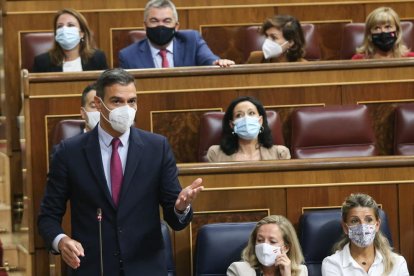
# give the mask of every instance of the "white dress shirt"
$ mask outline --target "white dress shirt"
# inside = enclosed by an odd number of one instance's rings
[[[160,49],[154,47],[148,39],[148,42],[151,52],[152,57],[154,62],[155,68],[162,68],[162,59],[160,53],[159,55]],[[169,65],[170,68],[174,67],[173,50],[173,44],[174,42],[173,39],[167,47],[166,46],[167,58]]]
[[[367,272],[356,262],[350,254],[349,243],[344,246],[343,250],[339,250],[334,254],[325,258],[322,263],[322,276],[365,276],[367,275],[372,276],[381,276],[384,270],[383,257],[380,252],[376,250],[375,258],[373,263]],[[392,253],[392,258],[394,258],[394,264],[391,272],[386,276],[409,276],[406,260],[402,256]]]

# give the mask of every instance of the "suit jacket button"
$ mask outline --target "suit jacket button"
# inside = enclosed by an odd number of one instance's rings
[[[120,253],[118,251],[113,254],[115,257],[116,257],[120,255]]]

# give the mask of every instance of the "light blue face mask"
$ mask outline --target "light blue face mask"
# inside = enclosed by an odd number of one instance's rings
[[[62,27],[57,29],[55,39],[61,47],[65,50],[70,50],[74,48],[79,44],[80,40],[80,33],[78,28],[76,27],[70,27],[64,26]]]
[[[245,116],[244,117],[234,120],[234,131],[239,137],[240,138],[246,140],[251,140],[256,139],[260,131],[261,127],[259,120],[259,117]]]

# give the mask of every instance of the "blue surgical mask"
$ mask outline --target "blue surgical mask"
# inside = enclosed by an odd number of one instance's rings
[[[80,40],[80,33],[78,28],[76,27],[70,27],[64,26],[62,27],[57,29],[55,39],[61,47],[65,50],[70,50],[74,48],[79,44]]]
[[[244,116],[244,117],[236,119],[233,123],[234,125],[234,132],[241,138],[245,140],[251,140],[256,139],[261,129],[261,125],[259,121],[259,117],[248,116]]]

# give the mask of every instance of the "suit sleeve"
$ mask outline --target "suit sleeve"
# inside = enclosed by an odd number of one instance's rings
[[[198,32],[194,32],[196,33],[196,44],[197,50],[196,59],[197,65],[213,65],[213,62],[219,59],[219,57],[214,54],[210,49],[205,41]]]
[[[31,72],[38,73],[46,72],[48,70],[45,70],[45,60],[41,57],[43,57],[43,55],[39,55],[35,57],[34,60],[33,68],[32,68]]]
[[[97,67],[93,69],[97,70],[104,70],[108,69],[108,67],[106,57],[104,52],[100,50],[96,50],[95,55],[94,53],[95,65]]]
[[[125,57],[123,51],[121,50],[118,55],[119,64],[120,68],[127,69],[131,69],[126,58]]]
[[[68,200],[70,191],[68,181],[68,175],[67,166],[65,160],[67,160],[65,156],[65,147],[64,143],[61,143],[56,150],[53,156],[48,174],[45,193],[40,207],[40,211],[37,222],[40,235],[44,238],[46,245],[49,249],[52,249],[52,243],[56,236],[64,232],[61,226],[62,218],[65,213],[67,200]]]
[[[174,157],[171,149],[168,143],[166,137],[163,140],[163,155],[161,180],[160,195],[160,203],[163,209],[164,218],[171,227],[176,231],[181,230],[188,225],[192,218],[192,208],[190,211],[185,218],[186,219],[180,221],[178,217],[174,211],[176,201],[181,190],[181,187],[178,178],[178,171]]]

